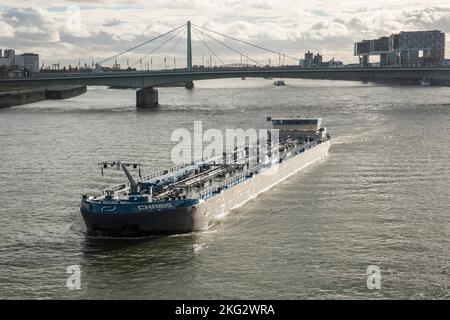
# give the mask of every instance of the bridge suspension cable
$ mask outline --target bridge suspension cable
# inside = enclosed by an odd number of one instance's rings
[[[133,47],[123,51],[119,53],[109,57],[100,61],[100,65],[105,62],[116,58],[124,54],[134,50],[147,44],[153,41],[163,37],[171,33],[184,27],[186,27],[186,24],[184,24],[167,32],[163,34],[157,36],[149,40],[139,44]]]
[[[198,34],[195,30],[196,29],[192,29],[193,32],[196,36],[209,51],[223,64],[221,65],[225,65],[225,64],[221,58],[212,50]]]
[[[167,43],[178,35],[186,29],[184,28],[183,28],[164,41],[158,46],[143,56],[137,61],[133,64],[132,65],[131,67],[134,67],[140,60],[141,62],[143,58],[144,59],[155,52],[162,47]]]
[[[222,33],[214,31],[204,27],[199,26],[195,24],[191,24],[196,27],[210,32],[235,41],[243,43],[262,50],[286,57],[294,60],[298,62],[301,59],[284,54],[280,52],[277,52],[273,50],[254,44],[251,43],[243,40],[238,39],[234,37],[228,36]]]
[[[175,43],[170,50],[169,55],[172,54],[177,47],[180,42],[183,38],[180,34],[181,33],[177,33],[177,39]],[[187,27],[183,29],[181,30],[183,31],[187,29]]]
[[[249,57],[249,56],[242,53],[231,47],[220,41],[209,35],[198,29],[195,31],[197,31],[208,37],[214,41],[231,50],[237,53],[241,56],[247,58],[247,59],[252,61],[258,65],[260,66],[264,66],[261,63]]]

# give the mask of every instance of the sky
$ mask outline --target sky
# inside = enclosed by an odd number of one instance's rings
[[[357,58],[353,56],[353,43],[365,39],[370,39],[402,31],[431,30],[437,29],[447,33],[448,40],[450,35],[450,0],[415,1],[411,0],[380,0],[374,1],[350,0],[316,0],[312,1],[292,0],[135,0],[122,1],[110,0],[55,1],[45,0],[2,0],[0,4],[0,49],[13,48],[17,53],[30,52],[39,53],[41,64],[48,65],[53,63],[72,64],[97,62],[184,24],[188,20],[197,25],[283,53],[290,57],[302,58],[305,51],[321,52],[325,61],[333,59],[355,64]],[[278,64],[280,56],[228,40],[216,34],[213,40],[196,30],[192,35],[194,64],[200,64],[211,58],[211,62],[237,63],[241,61],[240,55],[218,43],[221,42],[250,57],[249,63],[256,61],[262,64]],[[185,66],[186,34],[181,28],[179,33],[154,53],[148,54],[170,36],[164,37],[118,57],[117,62],[124,66],[128,65],[138,67],[151,61],[154,68],[163,67],[165,57],[168,68]],[[280,63],[295,64],[295,60],[286,57]],[[447,44],[446,56],[450,57],[450,48]],[[113,59],[106,61],[103,65],[115,63]],[[205,41],[211,52],[201,41]],[[246,63],[247,59],[243,57],[242,62]]]

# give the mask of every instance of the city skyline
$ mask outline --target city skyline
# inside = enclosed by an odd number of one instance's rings
[[[245,40],[301,58],[305,51],[322,52],[325,60],[335,59],[350,63],[357,63],[357,58],[353,56],[353,42],[369,39],[400,31],[440,30],[446,33],[450,33],[450,6],[444,1],[431,1],[424,5],[417,1],[397,1],[394,6],[388,1],[378,1],[376,5],[366,5],[361,1],[316,1],[313,6],[308,2],[285,1],[281,2],[257,0],[245,3],[229,0],[218,3],[198,0],[154,1],[151,5],[142,0],[121,1],[60,1],[56,4],[49,1],[6,1],[0,5],[0,49],[12,48],[19,52],[34,52],[39,54],[41,62],[47,65],[60,61],[61,65],[91,63],[118,52],[191,20],[195,23]],[[200,64],[203,54],[208,54],[194,36],[194,63]],[[238,62],[236,54],[218,46],[217,53],[229,62]],[[248,53],[265,64],[270,58],[275,65],[274,58],[256,51]],[[139,53],[123,57],[118,62],[124,64],[133,61],[146,52],[145,48]],[[182,59],[186,46],[181,43],[171,54]],[[155,65],[159,59],[155,54]],[[449,49],[447,45],[446,52],[448,57]]]

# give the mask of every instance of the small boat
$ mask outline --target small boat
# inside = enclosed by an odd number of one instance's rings
[[[285,84],[283,80],[277,80],[279,81],[275,81],[273,84],[277,86],[284,86]]]
[[[424,78],[420,80],[421,87],[422,86],[429,86],[431,85],[431,81],[427,79]]]

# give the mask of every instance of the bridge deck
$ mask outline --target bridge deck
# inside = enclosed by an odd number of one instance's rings
[[[429,79],[450,81],[450,67],[393,67],[391,68],[287,68],[256,68],[228,70],[224,69],[216,69],[188,71],[178,70],[156,71],[118,72],[85,73],[41,74],[31,77],[0,79],[0,85],[17,86],[23,85],[32,86],[65,85],[98,85],[139,88],[149,87],[167,84],[200,80],[247,77],[265,77],[288,78],[343,80],[372,81],[391,80],[391,79],[410,80]]]

